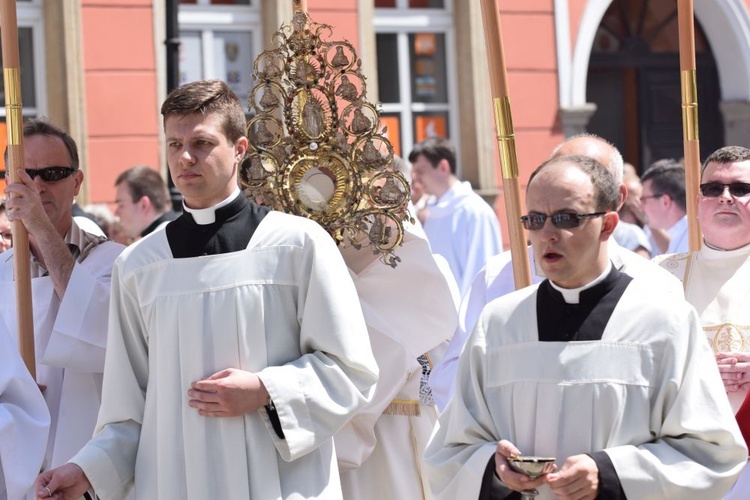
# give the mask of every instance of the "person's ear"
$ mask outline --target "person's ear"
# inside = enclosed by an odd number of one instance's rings
[[[620,202],[618,206],[618,211],[621,209],[627,199],[629,193],[627,188],[625,184],[621,183],[619,187],[620,197]]]
[[[248,139],[243,136],[236,141],[235,146],[236,154],[238,157],[238,161],[242,160],[247,152],[248,146]]]
[[[151,206],[151,200],[145,195],[143,195],[136,203],[141,212],[149,211],[148,210]]]
[[[74,196],[78,196],[83,181],[84,175],[80,168],[78,169],[77,169],[74,175],[75,175],[75,185]]]
[[[603,215],[603,222],[601,232],[601,241],[604,241],[610,238],[616,227],[619,221],[619,214],[615,211],[611,211]]]
[[[445,159],[441,159],[443,160],[440,160],[436,168],[442,173],[445,175],[450,175],[451,173],[450,165],[448,161]]]

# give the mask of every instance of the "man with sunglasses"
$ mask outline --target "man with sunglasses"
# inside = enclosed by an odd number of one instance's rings
[[[50,468],[66,463],[87,441],[93,432],[100,404],[107,332],[111,272],[113,263],[124,247],[81,229],[72,214],[72,205],[83,180],[76,144],[66,132],[43,120],[30,120],[23,128],[25,170],[19,172],[21,182],[8,185],[5,190],[8,219],[22,222],[29,234],[36,353],[37,381],[43,391],[51,416],[51,426],[43,468]],[[16,301],[14,283],[14,248],[0,255],[0,319],[10,332],[16,333]]]
[[[484,306],[492,300],[515,290],[513,269],[510,252],[506,251],[491,258],[474,279],[469,289],[463,296],[459,312],[459,325],[442,360],[436,365],[431,374],[430,382],[437,405],[440,409],[444,408],[453,392],[458,357]],[[598,136],[587,134],[582,134],[568,139],[556,147],[551,154],[551,158],[567,155],[582,155],[595,159],[613,175],[617,182],[621,207],[628,195],[627,188],[623,182],[623,159],[620,153],[614,146]],[[608,240],[610,257],[617,269],[630,276],[647,276],[654,281],[654,286],[682,296],[682,289],[679,281],[670,274],[648,260],[620,246],[614,237]],[[528,249],[529,260],[532,264],[531,275],[532,283],[540,283],[544,278],[544,273],[536,263],[531,246]]]
[[[439,418],[438,426],[425,453],[432,490],[437,499],[474,498],[509,498],[515,492],[538,487],[541,499],[719,498],[730,488],[742,468],[747,453],[724,393],[718,370],[704,367],[713,362],[710,350],[702,335],[695,310],[682,298],[653,286],[652,280],[622,274],[610,261],[608,241],[618,223],[619,183],[601,164],[585,156],[563,156],[547,161],[532,174],[526,193],[527,214],[522,220],[529,233],[535,257],[548,279],[536,286],[528,287],[493,301],[484,310],[460,357],[455,395]],[[510,469],[509,460],[519,455],[554,457],[557,469],[534,480]],[[500,480],[493,491],[492,476]]]
[[[667,256],[659,263],[683,282],[686,298],[698,311],[703,329],[713,349],[731,406],[737,412],[750,391],[750,149],[737,146],[730,146],[719,149],[707,158],[702,167],[700,191],[698,195],[698,216],[703,234],[703,244],[700,251]],[[750,472],[745,472],[733,492],[734,498],[747,498],[750,493]]]

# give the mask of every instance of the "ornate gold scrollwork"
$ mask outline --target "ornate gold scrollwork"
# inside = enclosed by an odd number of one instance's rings
[[[274,36],[277,48],[262,52],[255,61],[253,77],[256,83],[250,95],[249,107],[255,116],[248,123],[249,151],[240,169],[240,181],[248,197],[271,208],[315,220],[325,228],[338,244],[371,249],[386,264],[395,267],[400,260],[393,252],[402,244],[404,222],[411,220],[407,207],[410,191],[407,181],[394,167],[392,146],[386,137],[387,130],[381,127],[378,108],[365,100],[366,84],[355,48],[347,41],[326,41],[323,36],[332,34],[332,27],[312,22],[304,12],[296,11],[291,25],[283,25]]]

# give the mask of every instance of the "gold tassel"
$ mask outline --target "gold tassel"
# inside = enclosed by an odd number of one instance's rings
[[[386,415],[419,417],[421,415],[420,404],[418,400],[412,400],[394,399],[382,413]]]

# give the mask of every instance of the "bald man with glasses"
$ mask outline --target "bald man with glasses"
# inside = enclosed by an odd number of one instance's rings
[[[51,416],[51,426],[43,465],[44,469],[64,464],[87,442],[93,432],[100,403],[107,331],[111,272],[114,261],[124,247],[81,228],[72,213],[72,205],[83,181],[76,144],[66,132],[43,120],[31,120],[24,125],[24,170],[19,172],[20,182],[8,185],[5,190],[7,215],[11,221],[20,221],[29,233],[37,373],[37,382],[42,390]],[[17,333],[16,302],[14,287],[14,248],[0,255],[0,320],[9,332]]]
[[[723,390],[721,379],[700,329],[696,312],[684,299],[653,286],[653,281],[621,273],[610,259],[608,242],[618,222],[619,190],[615,177],[594,159],[582,156],[561,156],[542,165],[531,175],[526,194],[527,214],[521,219],[529,233],[535,258],[547,278],[539,284],[513,292],[486,305],[460,356],[455,393],[443,412],[425,453],[429,480],[436,499],[475,498],[517,498],[517,492],[537,487],[540,500],[556,498],[574,499],[719,498],[728,491],[743,468],[747,452]],[[556,470],[533,480],[510,469],[509,460],[519,455],[555,458]]]
[[[659,263],[683,282],[686,298],[698,311],[702,327],[713,350],[732,409],[737,412],[750,391],[750,149],[737,146],[730,146],[719,149],[708,157],[702,167],[700,191],[697,196],[698,216],[703,234],[703,243],[700,251],[665,256]],[[745,471],[730,498],[748,498],[750,494],[750,472]]]

